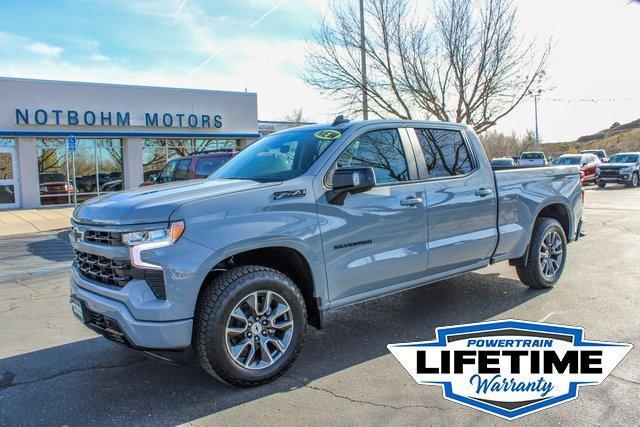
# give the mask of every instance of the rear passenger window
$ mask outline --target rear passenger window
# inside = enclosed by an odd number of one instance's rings
[[[435,178],[462,175],[472,171],[473,167],[470,153],[461,133],[455,130],[427,129],[415,129],[423,153],[430,178]]]
[[[337,167],[373,167],[375,174],[377,183],[381,184],[405,181],[409,181],[409,174],[404,150],[397,130],[393,129],[371,131],[364,134],[353,141],[337,160]]]
[[[175,181],[182,180],[187,180],[188,178],[188,173],[191,161],[190,159],[184,159],[179,161],[178,165],[175,172],[174,179]]]

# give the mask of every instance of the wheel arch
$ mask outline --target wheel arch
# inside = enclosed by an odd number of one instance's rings
[[[254,245],[223,252],[210,269],[202,283],[198,295],[199,302],[206,284],[216,276],[232,268],[243,265],[258,265],[275,269],[289,277],[298,287],[303,296],[307,311],[308,323],[318,329],[322,329],[322,315],[323,307],[322,280],[318,280],[318,273],[314,273],[313,263],[301,248],[283,242],[266,246]]]
[[[554,199],[540,206],[532,218],[531,227],[529,231],[529,237],[525,251],[521,257],[509,260],[510,265],[514,265],[521,264],[526,266],[534,231],[537,220],[542,217],[546,217],[554,219],[558,221],[562,227],[568,243],[572,240],[572,231],[574,228],[574,220],[571,214],[571,210],[566,201]]]

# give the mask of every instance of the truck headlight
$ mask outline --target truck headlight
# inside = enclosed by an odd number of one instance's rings
[[[162,266],[148,262],[142,260],[142,251],[163,248],[171,245],[180,238],[184,231],[185,225],[183,221],[171,222],[169,228],[126,233],[123,233],[122,240],[129,248],[131,264],[135,267],[142,269],[162,270]]]
[[[596,174],[599,175],[601,173],[601,169],[598,167],[596,167]]]
[[[627,166],[629,167],[625,167],[621,169],[620,168],[620,173],[632,173],[634,170],[635,169],[631,166]]]
[[[183,221],[177,221],[170,224],[169,228],[125,233],[122,234],[122,239],[125,244],[130,247],[149,243],[162,243],[171,244],[178,240],[184,231],[185,225]]]

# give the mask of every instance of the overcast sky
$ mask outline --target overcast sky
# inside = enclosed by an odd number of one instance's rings
[[[2,76],[232,90],[249,90],[258,94],[259,119],[279,119],[296,108],[302,108],[306,117],[316,121],[327,121],[336,114],[331,99],[324,99],[300,80],[304,57],[305,38],[327,9],[328,1],[322,0],[58,0],[1,0],[0,5],[0,72]],[[543,39],[553,35],[555,47],[548,71],[551,77],[547,85],[555,89],[544,94],[539,105],[540,134],[544,142],[571,140],[609,126],[615,121],[624,122],[640,118],[640,55],[637,50],[640,37],[640,3],[627,0],[516,0],[522,32]],[[496,130],[521,132],[534,126],[533,101],[528,99],[497,126]]]

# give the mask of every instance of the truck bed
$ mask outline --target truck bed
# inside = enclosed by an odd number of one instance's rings
[[[583,207],[579,199],[582,197],[582,186],[580,180],[580,173],[577,166],[555,166],[551,167],[522,168],[493,171],[498,198],[497,220],[498,234],[498,243],[492,257],[492,262],[521,257],[525,253],[534,225],[534,219],[542,209],[553,204],[560,204],[566,209],[574,209],[573,215],[567,211],[566,237],[569,242],[574,239],[577,225],[572,218],[581,218]]]

